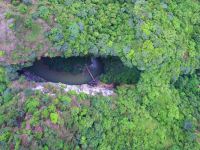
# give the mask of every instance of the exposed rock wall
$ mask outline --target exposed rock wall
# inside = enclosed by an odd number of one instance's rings
[[[57,89],[63,89],[64,91],[65,92],[74,91],[79,94],[79,93],[83,93],[94,96],[95,95],[99,95],[97,94],[105,96],[111,96],[115,95],[114,91],[113,89],[109,89],[105,87],[98,85],[100,86],[91,86],[86,84],[78,85],[68,85],[60,83],[55,83],[47,82],[45,83],[37,83],[35,87],[31,88],[34,90],[39,90],[43,92],[44,93],[49,93],[50,95],[54,95],[54,93],[50,92],[50,91],[47,87],[47,86],[51,86]]]

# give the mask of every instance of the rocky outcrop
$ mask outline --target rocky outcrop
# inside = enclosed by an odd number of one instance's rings
[[[46,87],[51,87],[53,88],[60,89],[64,90],[64,92],[74,91],[79,94],[79,93],[83,93],[94,96],[95,95],[111,96],[115,95],[114,90],[112,89],[107,88],[100,85],[95,86],[91,86],[87,84],[77,85],[70,85],[59,83],[44,82],[42,83],[36,83],[36,86],[33,88],[31,89],[35,90],[39,90],[43,92],[43,93],[47,93],[51,95],[55,95],[55,93],[51,92],[52,91],[48,88]]]

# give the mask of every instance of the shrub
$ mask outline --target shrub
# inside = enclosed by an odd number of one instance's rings
[[[18,7],[19,12],[23,14],[27,13],[28,9],[28,7],[26,5],[22,4],[21,3]]]
[[[25,107],[26,111],[31,113],[35,112],[40,105],[40,103],[37,99],[33,98],[31,98],[27,100],[25,104]]]
[[[51,113],[50,116],[51,122],[55,124],[58,122],[59,115],[56,113]]]

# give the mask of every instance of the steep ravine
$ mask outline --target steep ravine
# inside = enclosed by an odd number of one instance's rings
[[[114,94],[114,89],[115,85],[132,84],[136,83],[139,79],[139,71],[135,68],[131,68],[127,67],[123,64],[119,58],[115,57],[100,58],[100,57],[95,58],[94,56],[89,56],[85,57],[71,57],[67,58],[61,57],[52,57],[54,58],[47,57],[43,57],[40,59],[33,62],[32,66],[26,67],[18,71],[20,76],[21,75],[25,76],[28,81],[31,82],[33,81],[35,86],[31,88],[35,90],[40,90],[44,92],[50,91],[44,87],[51,85],[52,87],[60,89],[61,88],[66,92],[73,90],[77,93],[81,93],[82,92],[91,95],[95,95],[100,94],[104,96],[110,96]]]

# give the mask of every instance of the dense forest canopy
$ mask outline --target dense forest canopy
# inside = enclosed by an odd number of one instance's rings
[[[168,149],[177,150],[181,149],[196,150],[200,149],[200,31],[200,2],[195,0],[81,0],[0,0],[0,107],[0,149],[39,149],[43,150],[80,149],[104,149],[108,150],[115,149]],[[55,93],[53,97],[47,93],[30,90],[30,82],[18,77],[17,70],[31,65],[35,60],[45,56],[52,57],[61,56],[67,58],[73,56],[87,56],[89,55],[107,58],[113,56],[121,60],[126,67],[122,69],[124,73],[120,74],[117,70],[121,68],[119,64],[111,61],[105,62],[110,71],[101,79],[105,82],[123,83],[115,89],[116,95],[111,97],[104,97],[100,95],[92,96],[84,94],[78,94],[72,91],[66,94],[61,90],[47,87]],[[133,70],[140,73],[140,77],[137,77]]]

